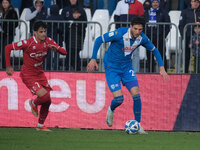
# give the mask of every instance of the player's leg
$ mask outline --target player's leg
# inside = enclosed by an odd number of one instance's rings
[[[44,126],[44,121],[45,123],[46,118],[48,115],[49,109],[51,102],[50,94],[49,91],[48,92],[45,88],[41,88],[38,92],[36,92],[37,97],[38,96],[33,102],[36,106],[41,105],[40,111],[39,114],[38,124],[36,128],[38,130],[46,131],[50,131],[49,129]]]
[[[129,90],[132,96],[133,100],[133,111],[135,116],[135,120],[139,122],[140,124],[141,118],[141,112],[142,106],[141,99],[138,86],[134,86],[136,87],[133,87]],[[130,81],[129,85],[131,83]],[[128,84],[129,83],[125,84],[128,85]]]
[[[107,124],[107,125],[111,127],[113,123],[113,117],[114,111],[117,107],[121,105],[124,99],[123,96],[121,88],[120,80],[121,80],[120,76],[119,76],[117,71],[109,69],[105,69],[107,83],[109,88],[112,93],[114,98],[113,99],[111,102],[111,105],[108,107],[106,120]]]
[[[137,81],[133,81],[131,82],[126,83],[126,86],[127,88],[130,92],[132,96],[133,100],[133,111],[135,116],[135,120],[139,122],[139,123],[140,125],[141,118],[141,112],[142,106],[141,99],[138,86],[134,86],[139,84],[135,82]],[[148,134],[141,126],[141,124],[140,127],[140,128],[138,132],[141,134]]]
[[[107,125],[111,127],[113,123],[113,118],[114,110],[123,103],[124,98],[122,92],[121,88],[120,90],[113,92],[112,93],[114,98],[113,99],[111,102],[111,105],[108,107],[106,121],[107,121]]]
[[[133,100],[133,112],[135,116],[135,120],[137,120],[140,124],[141,118],[141,110],[142,106],[141,99],[138,86],[139,87],[137,78],[135,73],[132,67],[133,66],[128,66],[126,70],[124,70],[124,74],[122,78],[122,80],[123,86],[124,84],[132,96]],[[146,133],[141,126],[141,130],[140,128],[139,133],[143,134],[147,134]]]
[[[29,88],[33,94],[37,95],[37,98],[35,99],[31,99],[29,103],[31,107],[32,112],[37,118],[38,114],[38,105],[42,105],[41,106],[39,114],[39,119],[38,124],[36,129],[38,130],[49,131],[51,131],[48,129],[43,125],[46,118],[48,114],[49,107],[51,103],[50,93],[51,87],[49,86],[47,81],[45,77],[41,75],[41,77],[42,81],[35,82],[27,84]],[[26,84],[26,81],[25,82]]]

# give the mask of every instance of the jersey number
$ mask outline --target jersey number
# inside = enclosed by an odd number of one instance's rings
[[[132,76],[135,76],[135,74],[134,70],[129,70],[129,74],[130,72]]]

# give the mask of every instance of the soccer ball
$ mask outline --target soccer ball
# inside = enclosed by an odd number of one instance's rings
[[[137,134],[139,129],[140,129],[140,127],[139,123],[135,120],[128,120],[125,124],[125,132],[128,134]]]

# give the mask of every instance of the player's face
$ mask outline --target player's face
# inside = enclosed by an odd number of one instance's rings
[[[132,38],[136,38],[140,35],[143,30],[143,25],[130,25],[131,32],[131,36]]]
[[[39,30],[34,32],[36,39],[40,42],[45,40],[47,33],[46,34],[46,29],[41,27],[38,29]]]

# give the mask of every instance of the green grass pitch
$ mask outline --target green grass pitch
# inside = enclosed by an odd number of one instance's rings
[[[75,129],[66,129],[52,128],[52,132],[45,132],[37,131],[33,128],[8,128],[0,127],[0,150],[200,150],[200,132],[171,132],[149,131],[149,135],[127,135],[124,131],[120,130],[97,130]]]

